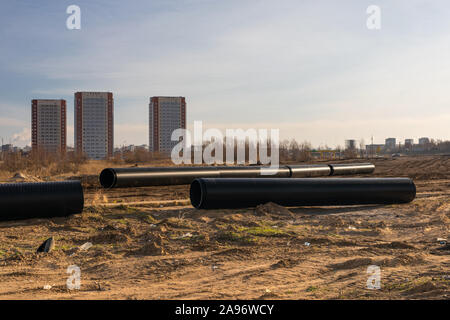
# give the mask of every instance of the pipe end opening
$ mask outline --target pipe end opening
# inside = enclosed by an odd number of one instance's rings
[[[196,179],[191,183],[190,192],[190,199],[191,203],[195,208],[200,209],[202,205],[202,200],[204,193],[204,191],[201,179]]]
[[[116,175],[113,169],[108,168],[101,171],[99,178],[100,182],[100,184],[105,188],[111,188],[115,185],[116,181]]]

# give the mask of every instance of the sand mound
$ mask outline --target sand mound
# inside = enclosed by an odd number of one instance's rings
[[[404,242],[397,241],[393,241],[395,242],[385,243],[376,245],[374,246],[378,248],[397,249],[415,249],[415,247],[408,244]]]
[[[262,205],[258,205],[255,210],[255,214],[259,216],[268,216],[280,218],[287,218],[291,219],[294,218],[294,214],[286,208],[277,204],[272,202],[268,202],[268,203]]]
[[[152,255],[163,255],[166,253],[163,247],[154,242],[149,242],[144,245],[139,249],[134,251],[133,253],[136,255],[145,255],[143,256]]]
[[[99,233],[89,238],[88,241],[89,241],[95,244],[101,243],[102,244],[111,244],[124,243],[128,243],[130,239],[127,235],[117,231],[106,231]]]
[[[363,266],[367,266],[372,264],[372,260],[369,258],[355,258],[357,259],[353,259],[345,261],[341,263],[333,264],[329,265],[332,269],[337,270],[353,269],[356,268]]]

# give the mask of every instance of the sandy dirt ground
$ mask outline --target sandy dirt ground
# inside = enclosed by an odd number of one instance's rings
[[[98,187],[95,176],[82,176],[86,194],[86,207],[83,214],[63,218],[0,222],[0,299],[450,299],[450,213],[450,156],[432,156],[374,160],[376,171],[374,176],[407,176],[414,178],[417,188],[417,197],[412,203],[401,205],[382,205],[284,208],[270,203],[254,209],[234,210],[197,210],[191,207],[188,200],[188,186],[181,186],[102,190]],[[77,265],[81,272],[81,286],[79,290],[67,289],[67,267]],[[368,268],[371,264],[380,267],[381,290],[367,289]],[[49,253],[36,253],[36,248],[51,235],[55,240],[55,249]],[[80,250],[80,246],[89,241],[94,245],[86,250]]]

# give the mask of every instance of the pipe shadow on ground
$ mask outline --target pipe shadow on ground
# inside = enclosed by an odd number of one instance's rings
[[[379,209],[387,206],[385,205],[353,205],[351,206],[327,207],[290,207],[288,208],[292,213],[308,215],[323,215],[343,213],[354,212],[365,210]]]

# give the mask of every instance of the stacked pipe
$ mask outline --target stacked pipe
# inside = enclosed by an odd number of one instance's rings
[[[290,178],[313,177],[342,175],[357,174],[368,174],[373,172],[375,168],[374,164],[366,163],[358,163],[356,164],[340,164],[318,165],[287,165],[281,166],[277,169],[261,166],[239,166],[183,167],[164,167],[130,168],[108,168],[103,170],[99,176],[100,184],[105,188],[118,188],[154,186],[165,185],[176,185],[191,184],[196,178]]]

